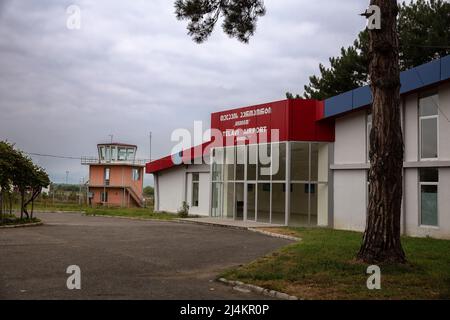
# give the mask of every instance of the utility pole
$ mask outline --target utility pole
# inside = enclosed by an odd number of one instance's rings
[[[109,134],[110,140],[111,145],[113,142],[113,134]]]
[[[150,130],[149,135],[149,160],[151,163],[152,157],[152,133]]]
[[[66,171],[66,184],[67,186],[68,182],[69,171]]]

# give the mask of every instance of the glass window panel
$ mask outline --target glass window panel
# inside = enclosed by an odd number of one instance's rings
[[[133,171],[133,179],[134,181],[138,181],[140,178],[140,169],[138,168],[134,168]]]
[[[199,180],[199,173],[193,173],[192,176],[192,180],[198,182]]]
[[[247,151],[248,156],[247,157],[247,163],[248,161],[247,168],[247,180],[256,180],[257,163],[258,157],[258,149],[257,145],[249,145]]]
[[[296,181],[309,181],[309,143],[294,142],[291,146],[291,180]]]
[[[439,95],[436,94],[421,98],[419,101],[420,116],[427,116],[438,115],[438,96]]]
[[[211,215],[214,217],[218,217],[222,216],[222,195],[223,197],[222,188],[222,183],[213,183],[212,186],[212,202]]]
[[[242,220],[244,215],[244,187],[244,183],[236,183],[235,186],[235,202],[236,206],[235,210],[236,210],[235,214],[235,218],[239,220]]]
[[[272,184],[272,223],[279,224],[284,224],[285,222],[285,205],[286,201],[285,184],[281,183],[276,183]]]
[[[255,220],[256,214],[256,184],[247,184],[247,204],[246,202],[247,210],[247,220]]]
[[[99,152],[100,160],[104,160],[105,158],[105,147],[99,147]]]
[[[246,147],[244,146],[237,146],[236,151],[236,180],[245,180],[245,151]]]
[[[128,149],[127,150],[127,160],[134,160],[134,149],[130,148]]]
[[[437,118],[432,118],[428,119],[421,119],[421,158],[437,158],[438,154],[437,153]]]
[[[224,183],[224,206],[223,210],[225,218],[233,218],[234,214],[234,183]]]
[[[271,184],[269,183],[258,183],[257,186],[258,189],[257,194],[257,220],[258,222],[269,223],[270,221],[270,190]]]
[[[126,148],[118,148],[118,160],[126,160],[126,156],[127,152]]]
[[[258,171],[258,180],[270,180],[271,176],[270,175],[271,151],[271,149],[270,144],[260,144],[258,150],[259,148],[258,155],[259,164]]]
[[[309,201],[308,184],[298,183],[294,183],[291,187],[292,189],[290,203],[291,201],[290,216],[289,225],[298,226],[303,226],[308,225]]]
[[[318,181],[319,161],[319,144],[317,143],[312,143],[311,146],[311,181]]]
[[[194,207],[198,207],[199,205],[199,183],[193,181],[192,186],[192,200],[191,205]]]
[[[309,192],[310,200],[309,198],[310,204],[310,217],[309,224],[312,225],[317,225],[317,221],[318,221],[317,217],[318,211],[318,185],[316,184],[309,184]],[[308,192],[308,186],[307,184],[305,191],[306,192]],[[321,200],[324,201],[324,199]]]
[[[423,182],[438,182],[439,180],[439,173],[438,168],[421,168],[420,171],[420,181]]]
[[[284,143],[275,143],[273,144],[272,145],[272,180],[285,180],[286,178],[286,144]]]
[[[111,152],[111,160],[117,160],[117,147],[112,147]]]
[[[215,181],[222,181],[223,163],[224,152],[222,148],[215,148],[217,149],[213,149],[212,170],[212,180]]]
[[[109,181],[110,179],[110,168],[105,168],[104,171],[104,177],[105,181]]]
[[[233,181],[234,179],[234,174],[235,154],[235,147],[229,147],[225,148],[225,156],[224,175],[224,180]]]
[[[105,147],[105,159],[106,161],[110,161],[111,159],[111,150],[110,146],[106,146],[108,147]]]
[[[421,225],[438,226],[438,185],[421,185]]]

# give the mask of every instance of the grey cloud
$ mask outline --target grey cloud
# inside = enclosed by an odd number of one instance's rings
[[[175,20],[172,0],[101,1],[81,0],[66,1],[0,1],[0,138],[15,142],[24,151],[76,156],[96,154],[96,143],[108,140],[108,134],[114,134],[116,140],[138,144],[140,158],[148,158],[148,131],[153,131],[153,157],[162,156],[171,151],[170,132],[179,127],[192,128],[194,120],[205,120],[205,127],[209,125],[209,113],[218,110],[282,99],[286,90],[300,92],[309,75],[317,72],[319,62],[326,62],[329,56],[337,55],[341,46],[349,45],[365,24],[357,14],[367,5],[359,0],[335,1],[266,0],[267,15],[260,19],[256,34],[248,46],[224,35],[219,27],[206,44],[196,45],[186,34],[185,23]],[[35,157],[33,158],[49,170],[53,179],[64,182],[66,169],[71,172],[71,181],[76,182],[88,172],[77,161]],[[70,31],[66,27],[66,8],[71,4],[80,5],[82,19],[81,30]]]

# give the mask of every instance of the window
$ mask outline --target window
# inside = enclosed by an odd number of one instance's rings
[[[108,192],[101,192],[101,202],[108,202]]]
[[[140,178],[140,170],[137,168],[133,168],[132,171],[132,180],[134,181],[138,181]]]
[[[117,147],[113,146],[112,148],[111,146],[111,160],[115,161],[116,159],[117,161]]]
[[[434,94],[423,97],[419,99],[419,119],[420,141],[420,159],[434,159],[438,158],[438,98],[437,94]]]
[[[109,185],[110,179],[110,168],[105,168],[104,171],[104,183],[105,185]]]
[[[105,158],[105,147],[99,147],[99,152],[100,160],[104,160]]]
[[[371,112],[367,114],[366,123],[366,156],[367,162],[370,162],[370,132],[371,134],[373,120]]]
[[[192,201],[191,205],[194,207],[198,207],[199,205],[199,173],[193,173],[192,176]]]
[[[421,168],[420,171],[420,224],[428,226],[438,226],[438,187],[439,175],[438,168]]]
[[[127,160],[134,160],[134,149],[130,148],[128,149],[127,150]]]
[[[105,149],[105,160],[109,162],[110,160],[111,162],[111,148],[110,146],[106,146]]]
[[[304,184],[304,193],[306,194],[310,193],[313,194],[315,193],[316,185],[314,184]]]
[[[118,148],[118,160],[126,160],[127,149],[125,148]]]

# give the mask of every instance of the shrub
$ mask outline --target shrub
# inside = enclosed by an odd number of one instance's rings
[[[178,216],[182,218],[184,218],[188,217],[189,213],[189,206],[186,201],[183,201],[182,206],[178,211]]]

